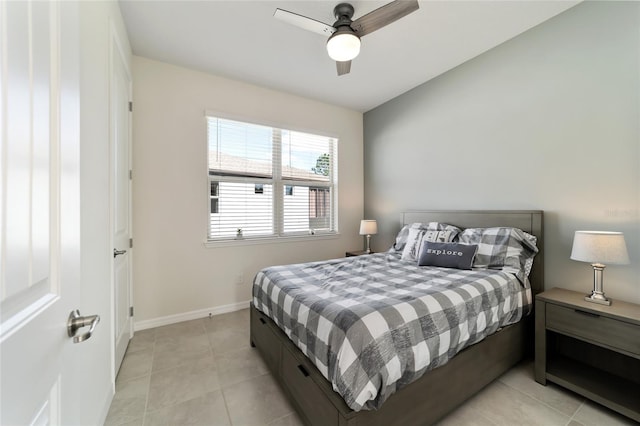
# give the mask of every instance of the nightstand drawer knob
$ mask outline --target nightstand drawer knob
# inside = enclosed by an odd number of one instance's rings
[[[575,309],[573,310],[577,313],[591,317],[600,317],[600,315],[594,313],[581,310],[577,309]]]

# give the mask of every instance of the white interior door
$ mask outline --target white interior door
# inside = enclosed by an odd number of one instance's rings
[[[114,289],[115,349],[115,372],[117,373],[122,362],[127,346],[132,334],[131,289],[131,254],[130,239],[131,235],[130,192],[130,100],[131,80],[117,36],[112,31],[111,40],[111,94],[110,103],[112,139],[112,167],[113,213],[112,217],[114,249],[113,274]]]
[[[79,58],[78,11],[75,2],[1,1],[0,6],[0,43],[2,50],[0,69],[0,105],[2,148],[0,152],[0,223],[0,356],[1,360],[0,425],[44,424],[72,424],[83,398],[68,384],[73,382],[73,367],[82,350],[67,336],[67,318],[80,301],[79,96]]]

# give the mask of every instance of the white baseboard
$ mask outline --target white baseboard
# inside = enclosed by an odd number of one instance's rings
[[[208,317],[210,315],[217,315],[241,310],[249,307],[250,300],[241,302],[193,311],[165,316],[147,320],[138,321],[134,322],[134,331],[138,331],[151,328],[172,324],[185,321]]]

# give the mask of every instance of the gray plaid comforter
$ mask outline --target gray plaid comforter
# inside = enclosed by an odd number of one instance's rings
[[[258,272],[253,287],[253,302],[256,308],[270,317],[316,366],[353,410],[376,409],[394,392],[412,382],[429,370],[444,364],[459,351],[493,333],[500,328],[518,321],[530,311],[531,294],[514,275],[494,270],[478,270],[468,271],[431,267],[419,267],[413,262],[401,261],[399,253],[382,253],[370,255],[302,264],[270,267]]]

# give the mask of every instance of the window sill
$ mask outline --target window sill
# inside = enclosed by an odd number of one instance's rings
[[[273,244],[299,242],[337,239],[341,235],[338,233],[332,233],[330,234],[302,235],[298,236],[274,237],[246,237],[238,239],[216,240],[208,240],[203,243],[206,248],[214,248],[236,246],[250,245]]]

